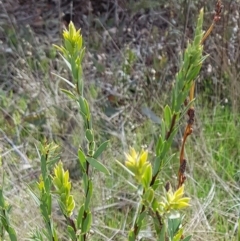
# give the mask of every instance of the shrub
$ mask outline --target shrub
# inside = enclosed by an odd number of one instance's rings
[[[189,44],[181,57],[180,68],[176,76],[176,80],[171,92],[171,104],[165,106],[161,123],[161,131],[158,136],[154,156],[151,161],[147,150],[138,151],[130,147],[129,153],[125,153],[125,166],[119,161],[115,161],[121,168],[134,177],[136,185],[136,192],[138,196],[137,205],[132,221],[132,225],[128,232],[128,241],[139,240],[144,224],[149,221],[153,224],[152,235],[158,241],[170,240],[174,241],[183,240],[190,240],[191,235],[184,237],[183,214],[181,210],[187,208],[190,204],[190,198],[184,196],[185,171],[187,162],[184,156],[184,149],[187,137],[192,134],[195,112],[193,104],[194,100],[194,82],[198,75],[206,56],[203,56],[203,42],[210,33],[221,12],[221,5],[219,0],[213,23],[205,35],[202,30],[203,18],[203,10],[201,10],[198,19],[193,42]],[[57,200],[60,211],[64,218],[66,225],[66,232],[68,239],[85,241],[91,239],[92,215],[91,205],[93,194],[97,187],[93,186],[93,176],[97,170],[105,175],[110,175],[108,168],[101,161],[101,155],[107,147],[108,140],[97,145],[94,137],[95,131],[92,122],[92,116],[89,103],[85,97],[82,69],[82,62],[85,50],[80,30],[76,30],[74,25],[71,21],[68,30],[63,31],[63,46],[55,46],[72,74],[73,83],[59,76],[71,88],[62,90],[68,97],[76,103],[82,118],[84,127],[85,146],[79,148],[77,153],[82,175],[83,201],[76,204],[76,198],[72,193],[72,186],[69,176],[69,171],[65,171],[56,151],[58,147],[54,144],[45,142],[40,148],[41,170],[41,175],[37,184],[38,192],[28,189],[40,210],[45,226],[41,231],[37,229],[31,233],[29,240],[59,240],[60,236],[52,217],[52,206],[53,200]],[[178,131],[180,122],[187,112],[188,120],[184,133],[180,156],[177,188],[173,188],[170,182],[165,183],[161,178],[162,168],[168,164],[175,154],[169,156],[169,150]],[[11,223],[9,216],[10,207],[5,200],[2,187],[0,193],[0,236],[3,240],[6,232],[11,240],[17,240],[17,235]]]

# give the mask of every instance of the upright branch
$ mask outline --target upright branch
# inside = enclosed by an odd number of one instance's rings
[[[65,181],[65,189],[58,187],[59,193],[65,190],[64,197],[60,202],[64,204],[68,204],[67,211],[63,208],[65,218],[66,218],[69,225],[68,227],[70,231],[69,233],[74,241],[75,240],[86,241],[92,224],[92,215],[90,207],[93,191],[93,184],[90,169],[91,167],[105,174],[109,174],[109,172],[105,166],[100,162],[97,159],[106,148],[108,143],[107,141],[103,142],[97,149],[96,146],[94,134],[94,130],[92,126],[92,115],[89,104],[84,95],[84,85],[82,69],[82,61],[84,56],[85,50],[82,37],[80,30],[76,30],[74,25],[71,21],[67,29],[63,31],[63,46],[54,46],[61,52],[61,56],[71,72],[73,79],[73,84],[70,82],[65,80],[74,89],[70,90],[63,89],[62,91],[69,97],[76,102],[79,108],[79,112],[83,120],[84,126],[84,132],[83,134],[85,138],[86,148],[79,147],[78,152],[78,158],[82,173],[83,179],[84,201],[79,210],[77,220],[74,220],[70,217],[74,207],[74,203],[71,195],[67,195],[71,186],[68,182],[68,178],[69,174],[62,169],[62,166],[57,167],[58,169],[55,186],[62,183],[58,180],[64,180],[58,177],[66,176]],[[84,149],[88,149],[85,152]]]
[[[193,80],[189,95],[189,99],[191,103],[190,107],[187,112],[188,118],[187,125],[184,132],[182,144],[180,154],[180,165],[178,173],[178,188],[182,186],[186,178],[185,176],[185,172],[187,161],[184,157],[184,153],[185,145],[187,138],[192,133],[193,129],[194,119],[195,115],[195,111],[192,103],[194,99],[195,83]],[[216,4],[215,10],[215,14],[211,25],[202,38],[200,42],[200,45],[202,45],[212,31],[215,25],[220,19],[223,6],[221,2],[221,0],[218,0]]]
[[[183,53],[179,71],[176,75],[176,80],[172,92],[171,106],[166,105],[163,112],[163,119],[161,123],[161,133],[159,136],[156,146],[156,156],[152,167],[151,163],[147,160],[147,155],[143,150],[139,155],[134,149],[130,149],[130,153],[126,157],[127,161],[125,163],[126,167],[131,171],[139,185],[140,200],[133,223],[132,229],[130,230],[128,240],[133,241],[137,240],[138,236],[143,224],[143,221],[149,213],[153,220],[158,238],[158,240],[163,240],[161,235],[168,235],[168,231],[164,228],[168,227],[167,220],[169,213],[176,212],[189,205],[189,198],[183,197],[184,193],[184,186],[180,186],[174,193],[170,185],[163,193],[162,201],[159,202],[156,196],[155,192],[161,184],[161,181],[157,179],[162,170],[163,166],[167,165],[173,156],[169,156],[168,152],[171,147],[173,140],[177,133],[180,119],[183,115],[181,112],[185,113],[190,106],[186,106],[184,111],[182,111],[182,107],[192,87],[194,81],[198,75],[203,61],[205,60],[206,56],[203,56],[203,48],[201,44],[201,40],[203,36],[202,26],[203,22],[203,8],[200,12],[195,32],[195,36],[193,42],[188,44],[187,48]],[[189,126],[184,136],[191,134],[191,126],[194,121],[194,111],[190,110],[188,112],[190,117]],[[181,164],[181,172],[184,173],[186,164],[186,161]],[[177,235],[179,229],[175,229]]]

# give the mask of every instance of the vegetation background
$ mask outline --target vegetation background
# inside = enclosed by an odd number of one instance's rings
[[[81,135],[81,119],[74,104],[61,93],[60,88],[66,85],[53,74],[59,74],[69,79],[69,74],[52,45],[61,43],[61,35],[63,27],[71,18],[77,27],[81,28],[86,48],[83,69],[85,77],[85,87],[93,112],[98,141],[110,139],[110,147],[103,157],[103,162],[111,171],[112,176],[107,179],[100,175],[94,181],[99,188],[93,201],[94,215],[93,231],[105,240],[121,240],[120,233],[128,230],[128,221],[135,202],[135,198],[124,174],[119,169],[114,160],[125,161],[122,153],[127,151],[129,146],[146,147],[151,152],[153,142],[160,127],[163,107],[169,100],[169,94],[178,68],[179,54],[192,38],[198,12],[201,7],[205,8],[204,26],[205,30],[210,26],[214,13],[215,1],[176,0],[122,0],[56,1],[52,0],[26,1],[5,0],[0,2],[0,136],[0,152],[1,156],[0,177],[4,176],[5,195],[12,208],[12,220],[21,241],[34,226],[41,226],[40,214],[27,190],[29,185],[31,188],[38,179],[40,168],[36,147],[45,139],[52,140],[61,146],[61,158],[65,167],[69,169],[75,193],[81,198],[81,186],[76,159],[77,148],[83,139]],[[222,18],[205,44],[204,49],[209,56],[202,69],[200,77],[197,81],[196,120],[194,132],[187,144],[186,156],[188,161],[186,187],[187,195],[192,198],[185,229],[187,233],[193,233],[193,240],[238,240],[240,207],[240,178],[239,131],[240,89],[239,72],[240,68],[239,1],[225,0]],[[175,180],[179,164],[177,156],[165,170],[165,181]],[[171,151],[178,151],[181,140],[181,132],[176,140]],[[55,218],[60,226],[64,225],[56,207]]]

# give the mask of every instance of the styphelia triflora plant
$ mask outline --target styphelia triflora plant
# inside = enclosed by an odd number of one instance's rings
[[[198,19],[193,42],[188,44],[186,49],[181,57],[180,68],[176,76],[176,80],[171,95],[171,104],[165,106],[158,140],[155,146],[155,157],[150,162],[147,150],[142,150],[139,154],[133,147],[125,156],[125,166],[120,161],[116,161],[121,167],[133,176],[138,186],[137,191],[139,198],[135,214],[132,221],[132,227],[129,227],[128,240],[132,241],[139,240],[139,235],[147,218],[153,223],[152,235],[159,241],[168,241],[190,240],[191,235],[184,237],[182,224],[183,216],[180,211],[189,206],[190,198],[184,196],[184,190],[185,172],[187,161],[184,157],[184,149],[187,137],[191,134],[194,122],[194,90],[195,80],[199,73],[203,62],[207,56],[203,56],[203,43],[212,30],[215,23],[219,20],[222,7],[221,1],[217,1],[216,12],[211,26],[204,36],[202,29],[203,17],[203,10],[201,10]],[[57,153],[57,146],[52,143],[43,143],[40,149],[41,175],[37,184],[38,192],[29,191],[39,208],[45,225],[44,229],[32,231],[29,240],[47,240],[55,241],[59,240],[59,234],[52,217],[52,204],[54,197],[58,201],[59,207],[67,225],[66,234],[69,240],[79,241],[94,240],[94,235],[89,235],[92,224],[91,202],[93,193],[96,188],[93,184],[90,169],[96,170],[109,176],[109,171],[102,163],[99,158],[109,142],[103,142],[97,148],[94,137],[94,131],[89,103],[84,96],[84,82],[82,74],[82,62],[85,51],[80,30],[76,30],[74,25],[71,21],[68,30],[63,30],[63,46],[55,46],[72,74],[73,83],[60,76],[71,88],[62,90],[67,96],[77,104],[84,123],[84,135],[87,145],[87,151],[80,147],[77,152],[82,174],[82,182],[84,193],[84,199],[76,211],[76,201],[71,193],[72,184],[69,178],[69,172],[64,170]],[[164,166],[174,157],[167,155],[173,140],[178,130],[179,122],[186,113],[189,119],[184,133],[180,155],[180,165],[178,173],[178,181],[175,190],[168,181],[166,185],[161,179],[161,173]],[[17,240],[17,235],[10,221],[9,215],[10,207],[5,200],[2,187],[0,189],[0,237],[3,241],[6,232],[11,241]]]

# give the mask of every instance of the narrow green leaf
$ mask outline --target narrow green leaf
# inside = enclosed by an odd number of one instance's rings
[[[17,238],[15,230],[10,226],[8,228],[8,233],[11,241],[17,241]]]
[[[154,183],[151,187],[153,190],[157,190],[158,189],[161,184],[162,186],[162,182],[158,179],[156,179]]]
[[[145,169],[144,175],[142,177],[142,183],[145,189],[147,189],[150,185],[152,178],[152,167],[150,163]]]
[[[44,182],[45,190],[46,188],[46,193],[49,193],[51,188],[52,183],[50,179],[48,178],[50,177],[47,177]]]
[[[202,27],[203,23],[203,18],[204,14],[203,7],[200,11],[197,22],[197,27],[196,25],[195,32],[194,43],[195,45],[199,45],[201,41],[202,37],[200,36],[203,35]]]
[[[182,92],[182,91],[178,93],[178,97],[177,95],[175,110],[173,111],[178,112],[179,112],[181,107],[183,104],[188,95],[189,90],[189,89],[185,91],[187,92]]]
[[[8,228],[8,224],[5,216],[1,215],[0,216],[2,225],[3,225],[6,230]]]
[[[161,229],[161,231],[157,240],[158,241],[165,241],[166,239],[165,240],[166,227],[165,223],[164,223]]]
[[[143,221],[146,216],[146,211],[143,212],[139,215],[138,216],[137,223],[140,228],[141,226]]]
[[[47,205],[48,210],[48,214],[50,217],[52,210],[52,197],[50,193],[48,196],[47,204],[48,206]]]
[[[53,226],[53,222],[51,222],[52,224],[52,236],[54,237],[54,241],[58,241],[59,240],[58,237],[57,233]]]
[[[156,216],[152,216],[152,217],[154,224],[155,231],[157,235],[160,235],[161,229],[162,231],[163,224],[160,223],[159,221],[160,221]],[[155,198],[153,202],[156,203],[157,203],[156,200]],[[157,204],[156,204],[157,206],[159,205]]]
[[[59,192],[60,188],[61,190],[62,184],[61,180],[57,177],[56,176],[52,179],[54,180],[52,181],[54,185],[58,192]]]
[[[85,202],[85,210],[88,210],[89,208],[90,203],[91,201],[93,189],[92,181],[90,180],[89,179],[88,191],[87,196]]]
[[[90,230],[92,222],[92,215],[90,211],[88,214],[87,212],[87,216],[85,220],[84,220],[82,232],[84,233],[88,233]]]
[[[73,48],[71,41],[69,41],[69,40],[65,38],[64,41],[64,45],[67,51],[71,54],[72,54],[74,49]]]
[[[166,105],[164,109],[164,118],[167,129],[171,128],[170,127],[171,121],[172,116],[170,107],[167,105]]]
[[[166,128],[167,130],[166,124],[163,120],[161,126],[161,137],[162,135],[164,139],[166,135],[166,130],[167,132]]]
[[[201,57],[200,62],[203,63],[209,56],[209,54],[206,55]]]
[[[80,207],[77,218],[77,228],[80,229],[81,227],[82,220],[85,207],[84,204]]]
[[[161,153],[162,147],[163,149],[164,142],[162,136],[163,135],[160,135],[157,142],[156,149],[156,154],[158,157]]]
[[[58,51],[62,52],[64,48],[61,46],[61,47],[57,45],[53,44],[53,47],[57,49]]]
[[[88,112],[87,111],[86,105],[85,107],[85,103],[84,99],[85,101],[84,97],[80,96],[79,101],[78,101],[80,106],[80,110],[86,117]]]
[[[107,146],[109,142],[110,141],[106,141],[102,143],[95,152],[93,156],[93,158],[97,159],[107,147]]]
[[[176,135],[179,128],[177,125],[173,130],[167,141],[167,145],[168,143],[170,148],[171,147],[173,140]],[[169,149],[166,149],[167,152]],[[164,153],[164,150],[163,151]]]
[[[91,157],[87,157],[87,160],[90,165],[99,171],[105,174],[110,175],[110,174],[107,168],[101,163],[95,159]]]
[[[67,95],[70,99],[75,100],[76,100],[76,97],[72,92],[65,89],[61,89],[61,91]]]
[[[186,79],[190,81],[193,80],[195,80],[196,76],[198,75],[200,70],[202,66],[201,62],[200,64],[199,62],[198,66],[192,66],[188,72],[186,76]]]
[[[70,216],[71,216],[73,211],[75,207],[75,202],[72,195],[70,195],[67,201],[67,211],[69,215]]]
[[[67,59],[61,54],[59,52],[59,54],[62,58],[69,69],[71,72],[72,70],[71,65]]]
[[[74,230],[73,227],[72,227],[68,225],[67,228],[68,233],[71,239],[73,240],[77,240],[77,238]]]
[[[78,77],[77,84],[78,93],[80,93],[80,95],[83,95],[83,82],[82,78],[83,77],[79,77],[80,73],[78,73]],[[82,72],[82,69],[80,65],[79,70],[79,72]],[[80,75],[82,76],[82,74]]]
[[[50,236],[52,241],[53,240],[55,241],[55,240],[58,241],[59,240],[58,237],[57,233],[54,227],[54,225],[52,219],[50,219],[50,228],[49,233],[51,236]],[[49,223],[47,224],[48,226],[49,224]],[[51,238],[53,237],[53,239]]]
[[[78,159],[80,163],[81,167],[82,167],[84,172],[86,171],[86,159],[85,155],[81,149],[79,149],[78,152]]]
[[[84,122],[84,127],[85,125],[87,129],[87,127],[86,124],[88,120],[87,121],[87,116],[83,113],[82,113],[80,109],[80,113],[82,117]]]
[[[168,221],[168,227],[169,234],[171,238],[171,239],[176,235],[179,229],[179,227],[181,223],[181,218],[175,218],[173,219],[169,218]]]
[[[3,194],[3,190],[4,189],[0,188],[0,207],[4,208],[5,207],[5,203]]]
[[[171,154],[173,155],[167,157],[167,158],[164,159],[163,164],[164,166],[168,166],[170,162],[173,158],[175,155],[176,157],[176,153]]]
[[[120,162],[117,160],[115,160],[118,165],[131,175],[131,176],[135,176],[135,174],[128,169],[130,168],[128,168]]]
[[[151,204],[154,198],[154,190],[151,188],[149,188],[144,194],[144,199],[146,200],[148,204]]]
[[[188,236],[181,241],[188,241],[193,237],[190,235]]]
[[[79,63],[78,68],[78,80],[77,78],[78,83],[80,86],[79,92],[80,91],[82,91],[82,87],[83,87],[82,83],[83,83],[82,79],[83,73],[81,63]],[[78,60],[79,62],[79,59]]]
[[[76,60],[72,59],[72,65],[71,63],[72,69],[72,73],[75,83],[76,83],[78,79],[78,75],[79,67],[75,61]]]
[[[184,53],[184,58],[182,68],[182,72],[184,72],[185,73],[188,69],[190,64],[189,51],[190,44],[188,44],[188,46]]]
[[[155,176],[159,171],[163,161],[162,155],[160,155],[156,157],[154,161],[153,175]]]
[[[79,54],[80,61],[81,63],[85,54],[85,49],[84,47],[81,51],[80,56]]]
[[[163,145],[163,149],[161,153],[161,157],[162,159],[165,158],[166,154],[170,148],[172,143],[169,139],[167,142],[166,140],[164,147]],[[170,136],[171,138],[171,135]]]
[[[30,194],[37,205],[38,206],[40,206],[40,200],[34,193],[30,188],[29,186],[28,189],[27,189],[29,193]]]
[[[65,82],[70,86],[73,88],[75,88],[75,85],[65,78],[64,78],[61,76],[52,72],[51,74],[52,74],[63,80]]]
[[[172,240],[174,236],[174,233],[173,229],[171,221],[170,223],[168,219],[168,224],[167,228],[168,230],[168,234],[170,238],[170,240]]]
[[[85,195],[87,193],[88,183],[88,175],[85,173],[83,173],[83,181],[84,191]]]
[[[159,207],[159,204],[156,198],[154,198],[152,202],[151,206],[154,212],[156,212]]]
[[[172,241],[181,241],[182,240],[183,228],[180,228],[176,233],[173,238]]]
[[[86,115],[89,120],[90,120],[90,117],[91,113],[90,112],[89,105],[86,99],[84,97],[84,102],[86,111]]]
[[[129,233],[128,237],[128,241],[136,241],[136,237],[134,233],[135,232],[131,230]]]
[[[41,172],[43,179],[45,185],[45,181],[47,177],[47,170],[46,159],[42,154],[41,159],[41,165],[40,163],[41,167]]]
[[[89,156],[93,156],[95,148],[95,141],[91,141],[93,142],[89,142],[88,145],[88,152],[89,150],[88,154]]]
[[[45,203],[43,204],[44,203],[40,204],[40,207],[41,213],[43,217],[45,222],[47,223],[49,221],[48,210],[46,210],[46,204]]]
[[[93,131],[89,129],[87,129],[85,133],[86,135],[86,139],[87,137],[88,142],[93,142],[94,140],[94,138]]]

